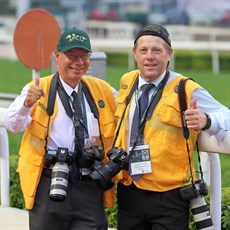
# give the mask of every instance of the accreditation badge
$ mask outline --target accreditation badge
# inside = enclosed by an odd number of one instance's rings
[[[130,175],[134,175],[150,173],[152,172],[151,161],[150,156],[150,152],[149,145],[137,145],[139,146],[135,146],[132,153],[131,154],[132,147],[129,148],[130,156],[129,160],[130,168]]]

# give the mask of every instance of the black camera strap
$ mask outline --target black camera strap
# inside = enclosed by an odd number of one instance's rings
[[[58,81],[58,74],[59,76],[58,72],[56,72],[53,77],[51,81],[50,89],[49,93],[48,100],[47,112],[49,116],[52,116],[54,111],[54,105],[56,96]]]
[[[100,114],[95,102],[93,99],[91,94],[89,90],[86,85],[85,85],[83,81],[81,81],[82,83],[82,90],[91,109],[92,113],[93,113],[95,118],[97,119],[98,123],[99,124],[99,120]],[[102,145],[103,150],[104,149],[104,145],[102,139],[100,125],[99,126],[98,124],[100,136],[100,140]]]
[[[136,78],[132,88],[131,89],[131,90],[128,96],[127,97],[126,101],[126,105],[121,117],[117,130],[115,134],[115,135],[112,147],[113,148],[116,142],[121,126],[122,122],[123,122],[125,113],[128,105],[130,102],[134,92],[137,89],[138,85],[138,75],[137,78]]]
[[[73,117],[73,112],[70,106],[69,101],[69,97],[67,93],[65,91],[63,87],[59,78],[59,74],[60,73],[56,72],[53,77],[51,81],[49,94],[48,98],[47,113],[49,116],[48,122],[47,131],[45,139],[46,143],[45,144],[45,150],[47,150],[48,140],[50,124],[50,118],[53,114],[54,110],[54,106],[56,98],[56,94],[58,90],[58,92],[59,96],[64,107],[67,115],[71,118]]]
[[[48,140],[50,124],[50,118],[53,114],[54,110],[54,105],[56,97],[57,88],[58,84],[58,76],[59,76],[58,72],[56,72],[53,77],[51,81],[49,94],[48,99],[48,101],[47,110],[46,110],[49,117],[48,120],[47,131],[45,139],[45,145],[44,147],[45,151],[47,150]]]
[[[49,93],[47,111],[49,118],[47,132],[45,140],[46,140],[45,149],[47,149],[49,128],[50,118],[53,114],[54,110],[54,106],[56,97],[56,92],[58,92],[61,101],[65,109],[67,115],[72,119],[73,115],[73,111],[72,110],[69,102],[70,98],[69,96],[64,89],[63,84],[62,86],[60,79],[59,74],[60,73],[56,72],[53,77],[51,81],[50,89]],[[90,108],[95,117],[98,121],[99,123],[99,112],[93,99],[88,89],[85,84],[81,80],[82,87],[82,91],[83,91]],[[100,126],[99,124],[100,141],[101,139],[102,147],[104,148],[102,139],[101,134]]]
[[[87,101],[88,102],[92,112],[93,113],[95,118],[98,120],[99,118],[99,112],[94,100],[93,99],[89,91],[89,90],[84,83],[83,81],[82,84],[82,91],[83,91]]]
[[[191,78],[184,78],[180,80],[178,87],[178,95],[180,108],[181,118],[183,133],[184,137],[186,141],[186,145],[188,156],[190,171],[191,176],[192,180],[192,183],[195,187],[194,177],[193,179],[192,173],[191,158],[189,154],[190,150],[189,149],[188,140],[190,133],[188,128],[186,122],[185,118],[184,113],[187,109],[187,103],[186,96],[185,85],[188,80],[190,80],[195,81]],[[200,153],[199,150],[198,141],[196,141],[197,152],[198,156],[199,171],[202,181],[203,179],[203,173],[201,165]]]

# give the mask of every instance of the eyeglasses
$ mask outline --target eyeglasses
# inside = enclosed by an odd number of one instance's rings
[[[76,54],[65,52],[65,54],[69,59],[75,61],[73,60],[78,60],[79,59],[83,62],[85,62],[89,60],[90,59],[90,55],[88,54],[81,54],[83,55],[79,54]]]

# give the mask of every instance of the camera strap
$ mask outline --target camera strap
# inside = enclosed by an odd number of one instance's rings
[[[73,115],[73,112],[70,106],[69,101],[69,97],[67,93],[65,91],[60,81],[58,72],[56,72],[53,77],[51,81],[49,94],[48,98],[47,113],[49,116],[47,128],[47,131],[45,139],[45,150],[47,150],[48,140],[50,124],[50,118],[53,114],[54,110],[54,107],[56,96],[57,91],[67,114],[71,119]]]
[[[192,183],[195,185],[194,179],[192,175],[191,160],[191,158],[189,154],[190,151],[189,150],[188,139],[190,134],[186,122],[185,118],[184,113],[187,109],[187,103],[186,96],[185,85],[188,80],[190,80],[195,81],[191,78],[184,78],[180,80],[178,87],[178,95],[180,108],[182,127],[183,131],[183,135],[186,141],[186,146],[188,154],[189,164],[191,177],[192,179]],[[200,173],[201,179],[203,179],[203,171],[202,171],[200,155],[199,150],[198,141],[196,141],[197,152],[198,156],[199,171]]]
[[[58,74],[59,76],[58,72],[56,72],[53,77],[51,81],[50,89],[49,93],[48,100],[47,112],[49,116],[52,116],[54,111],[54,106],[56,95],[57,88],[58,84]]]
[[[81,81],[82,85],[82,90],[85,96],[91,110],[98,122],[99,124],[99,115],[100,117],[99,111],[94,100],[93,99],[91,94],[89,90],[86,85],[85,85],[83,81]],[[104,145],[102,139],[100,125],[97,127],[99,127],[100,139],[102,147],[104,150]]]
[[[131,90],[126,100],[126,105],[121,117],[117,130],[115,134],[115,135],[112,147],[113,148],[116,142],[121,126],[122,122],[123,122],[125,113],[128,105],[130,102],[134,92],[137,89],[138,85],[138,75],[137,78],[136,78],[132,88],[131,89]]]
[[[83,91],[87,101],[90,107],[92,112],[94,115],[94,116],[98,121],[99,117],[99,112],[94,100],[93,99],[88,89],[84,83],[83,81],[82,83],[82,91]]]
[[[49,94],[48,101],[47,112],[49,116],[52,116],[54,111],[54,105],[56,97],[57,90],[59,95],[66,112],[69,117],[72,118],[73,114],[72,110],[69,103],[69,97],[67,93],[65,91],[63,87],[59,78],[59,74],[60,73],[56,72],[53,77],[51,82]]]
[[[185,85],[186,81],[190,79],[191,78],[183,78],[185,79],[181,79],[178,86],[178,93],[180,109],[181,115],[181,119],[183,131],[184,138],[187,140],[188,139],[190,134],[188,129],[187,126],[185,118],[184,113],[187,109],[187,103],[186,98]]]
[[[48,120],[47,131],[45,139],[45,145],[44,147],[45,151],[47,150],[48,140],[50,124],[50,118],[53,114],[54,110],[54,105],[56,97],[57,88],[58,84],[58,74],[59,76],[58,72],[56,72],[53,77],[51,81],[50,89],[48,98],[47,113],[49,116]]]
[[[56,97],[56,93],[58,90],[58,93],[65,109],[68,116],[71,117],[73,116],[71,107],[70,106],[69,101],[69,97],[65,91],[60,81],[58,72],[56,72],[53,77],[51,83],[49,94],[47,110],[48,115],[51,116],[52,116],[54,109],[54,105]],[[95,118],[98,119],[99,117],[99,112],[93,99],[88,89],[84,83],[85,82],[81,82],[82,84],[82,91],[83,91],[88,103]]]
[[[56,92],[58,91],[59,96],[62,103],[65,109],[67,115],[71,118],[73,117],[73,112],[70,105],[69,101],[69,97],[61,83],[58,72],[56,72],[53,77],[51,81],[50,89],[49,93],[47,110],[48,116],[49,114],[48,129],[49,129],[50,116],[52,116],[54,111],[54,105],[56,97]],[[84,94],[94,116],[98,121],[99,123],[99,112],[93,99],[88,89],[84,83],[85,82],[81,81],[82,85],[82,90]],[[46,142],[45,148],[47,147],[48,139],[48,131],[47,129]],[[100,138],[103,148],[103,144],[101,135],[100,126],[99,127]]]

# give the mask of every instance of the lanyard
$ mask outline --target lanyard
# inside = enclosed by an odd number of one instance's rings
[[[168,80],[169,76],[169,71],[166,71],[166,73],[163,79],[157,87],[156,90],[156,91],[152,96],[149,105],[146,110],[143,116],[142,121],[139,125],[138,134],[135,141],[134,142],[131,151],[130,151],[132,155],[134,149],[136,145],[138,140],[143,132],[144,132],[144,128],[147,120],[150,119],[155,108],[161,98],[162,94],[162,92]]]
[[[167,70],[163,79],[157,88],[159,87],[158,91],[152,95],[151,100],[148,107],[145,112],[147,114],[144,116],[143,123],[140,127],[140,133],[144,130],[145,122],[151,117],[154,110],[156,106],[162,95],[163,88],[164,88],[168,80],[169,76],[169,71]],[[127,107],[131,100],[131,98],[135,90],[138,86],[138,77],[137,77],[129,94],[126,101],[126,105],[121,117],[121,119],[118,125],[118,127],[116,131],[113,143],[113,147],[114,147],[120,131],[121,125],[124,119],[124,117]],[[139,138],[139,134],[137,138],[137,139]],[[135,147],[135,144],[134,145]]]
[[[140,110],[138,100],[139,91],[137,88],[135,91],[135,101],[139,117],[139,128],[143,125],[146,119],[147,113],[148,110],[152,102],[157,94],[161,88],[163,83],[162,83],[164,79],[160,82],[156,88],[153,88],[153,90],[154,90],[148,105],[143,115],[143,117],[140,117]]]
[[[135,96],[135,102],[138,110],[139,116],[139,129],[138,129],[141,134],[141,129],[143,132],[144,125],[145,127],[145,122],[150,118],[157,104],[161,97],[163,89],[165,86],[168,80],[169,76],[169,71],[166,71],[166,73],[163,79],[154,90],[154,91],[151,97],[149,104],[144,113],[142,118],[140,118],[139,108],[138,103],[137,97],[138,93],[138,89],[136,89]]]

